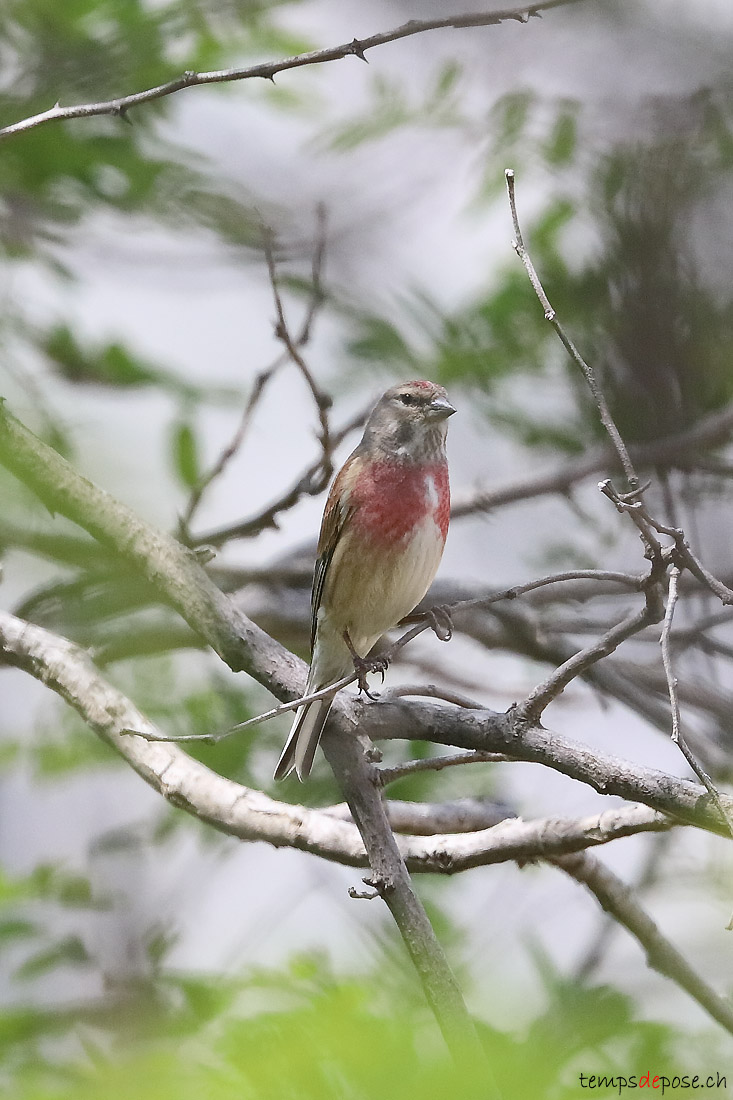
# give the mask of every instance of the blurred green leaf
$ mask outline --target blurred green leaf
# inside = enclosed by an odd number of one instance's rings
[[[186,420],[173,425],[171,445],[173,465],[181,483],[188,489],[194,488],[197,484],[201,475],[197,441],[192,424]]]
[[[91,883],[86,877],[67,871],[59,865],[45,863],[37,866],[28,878],[31,896],[54,900],[65,906],[89,908],[104,907],[104,903],[94,899]]]
[[[21,940],[29,938],[37,934],[38,929],[36,924],[30,920],[17,917],[11,918],[0,919],[0,946],[10,941]]]
[[[89,965],[90,959],[83,943],[79,937],[73,935],[65,938],[40,951],[35,953],[16,969],[15,976],[20,979],[25,980],[35,979],[51,971],[63,966],[71,966],[76,967]]]
[[[577,103],[562,107],[544,144],[543,150],[546,160],[553,166],[565,166],[573,160],[577,147]]]
[[[492,108],[490,118],[494,132],[496,145],[504,149],[516,143],[523,137],[526,125],[529,119],[530,111],[536,100],[534,93],[528,90],[520,90],[508,93],[498,100]]]

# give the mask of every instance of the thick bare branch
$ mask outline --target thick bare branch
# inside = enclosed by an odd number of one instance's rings
[[[381,896],[390,910],[422,983],[426,997],[433,1010],[447,1044],[456,1059],[467,1057],[473,1062],[483,1059],[483,1052],[459,987],[423,906],[413,888],[405,861],[389,823],[376,771],[359,739],[340,735],[334,731],[334,724],[327,722],[323,739],[323,750],[344,795],[369,857],[370,874],[364,881]]]
[[[281,802],[218,775],[174,745],[122,734],[130,727],[155,735],[155,727],[123,694],[107,682],[82,648],[42,628],[0,611],[0,661],[28,672],[67,701],[102,739],[121,755],[149,785],[172,803],[223,832],[248,841],[263,841],[278,847],[287,846],[356,868],[369,866],[360,834],[338,806],[317,810]],[[425,808],[398,802],[394,813],[407,828],[410,819],[424,835],[399,837],[398,846],[411,870],[451,874],[479,865],[577,850],[643,831],[661,831],[673,825],[671,818],[642,806],[628,806],[579,819],[548,819],[526,822],[513,819],[459,836],[440,834],[434,827],[428,836]],[[439,812],[455,827],[458,807],[449,805]],[[334,739],[349,741],[339,729]]]
[[[374,741],[400,739],[421,740],[475,751],[505,753],[515,759],[541,764],[590,786],[602,794],[613,795],[644,804],[679,820],[727,836],[727,828],[708,792],[698,784],[606,754],[538,726],[529,726],[518,717],[514,708],[504,714],[485,709],[471,710],[414,699],[372,703],[355,700],[351,703],[361,729]],[[733,797],[721,795],[726,812],[733,813]]]

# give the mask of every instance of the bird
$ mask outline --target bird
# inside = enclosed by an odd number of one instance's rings
[[[360,689],[369,694],[365,672],[386,670],[384,659],[366,660],[378,639],[412,611],[424,597],[437,572],[447,536],[450,511],[449,473],[446,452],[447,419],[456,412],[443,386],[427,380],[413,380],[388,388],[369,414],[361,440],[334,479],[325,505],[318,544],[311,598],[311,661],[305,696],[329,687],[356,669]],[[304,704],[298,711],[273,776],[278,781],[294,771],[300,781],[308,777],[334,695]]]

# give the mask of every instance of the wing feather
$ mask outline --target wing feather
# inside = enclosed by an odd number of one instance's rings
[[[347,460],[332,484],[325,507],[319,537],[311,597],[311,652],[314,648],[319,610],[322,602],[329,566],[341,536],[355,509],[350,504],[351,489],[362,468],[363,462],[358,447]]]

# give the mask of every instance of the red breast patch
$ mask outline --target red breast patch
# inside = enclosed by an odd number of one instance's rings
[[[355,505],[354,524],[366,538],[373,542],[388,544],[402,541],[412,533],[414,529],[431,516],[445,539],[448,531],[450,508],[450,494],[447,462],[416,465],[384,461],[367,463],[353,486],[350,496],[350,504]]]

